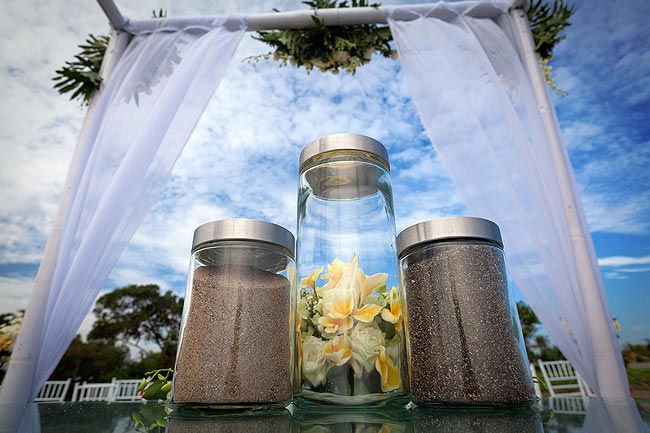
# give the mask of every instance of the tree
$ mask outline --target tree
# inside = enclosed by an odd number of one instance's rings
[[[123,346],[119,347],[96,341],[91,341],[87,343],[83,342],[78,334],[68,348],[66,352],[53,373],[51,377],[54,380],[80,377],[84,379],[94,378],[95,381],[102,382],[109,382],[112,377],[128,377],[128,373],[124,374],[120,374],[121,369],[125,371],[129,365],[129,352],[128,348]]]
[[[146,357],[149,351],[142,345],[148,343],[156,345],[161,350],[161,362],[167,366],[173,365],[175,356],[183,304],[183,299],[178,297],[169,290],[161,296],[158,285],[131,285],[106,293],[97,300],[94,310],[97,320],[88,335],[88,341],[99,341],[109,344],[121,343],[132,346],[138,349],[142,358]]]
[[[539,320],[528,304],[518,300],[517,304],[516,304],[526,347],[529,360],[530,359],[534,359],[535,355],[531,349],[534,347],[534,335],[541,324]]]
[[[516,304],[525,344],[528,358],[532,361],[538,359],[548,361],[564,359],[558,347],[554,345],[549,346],[547,339],[544,335],[538,335],[537,333],[541,328],[541,323],[538,318],[529,305],[519,300]]]

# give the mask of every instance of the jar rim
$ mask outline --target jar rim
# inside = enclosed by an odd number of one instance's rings
[[[273,223],[259,220],[238,218],[234,219],[226,219],[209,222],[202,224],[195,230],[193,240],[191,252],[195,252],[207,243],[222,241],[258,241],[279,246],[287,250],[293,260],[295,257],[295,237],[290,231],[283,227]]]
[[[416,245],[444,240],[457,239],[480,239],[490,241],[497,244],[500,248],[504,248],[500,230],[497,224],[492,221],[476,217],[458,216],[456,217],[450,217],[433,219],[415,224],[405,229],[397,236],[396,243],[397,253],[400,258],[407,249]]]
[[[358,134],[345,133],[341,134],[334,134],[322,137],[307,144],[301,151],[299,165],[299,171],[302,171],[304,166],[317,155],[342,150],[346,150],[366,152],[375,155],[386,164],[386,168],[390,171],[389,157],[387,149],[378,141],[370,137]]]

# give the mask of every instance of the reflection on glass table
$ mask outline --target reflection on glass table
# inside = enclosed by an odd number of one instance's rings
[[[625,402],[614,402],[591,398],[579,403],[560,399],[545,399],[531,408],[499,410],[420,409],[409,411],[399,408],[382,408],[369,410],[328,407],[297,411],[292,414],[287,410],[253,413],[231,413],[182,410],[171,411],[166,403],[118,403],[96,402],[70,403],[39,403],[31,413],[34,418],[24,424],[36,433],[38,424],[42,433],[66,432],[71,433],[91,432],[102,433],[162,432],[179,433],[227,432],[318,433],[339,432],[386,433],[390,432],[419,433],[429,432],[438,433],[474,432],[479,433],[545,433],[584,432],[607,433],[619,431],[641,432],[650,431],[650,402],[641,400],[631,405]]]

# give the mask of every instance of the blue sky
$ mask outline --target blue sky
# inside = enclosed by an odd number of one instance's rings
[[[183,294],[193,228],[204,222],[227,217],[260,218],[278,223],[294,231],[298,155],[303,145],[320,136],[341,132],[363,133],[382,141],[390,151],[398,231],[420,220],[466,213],[465,206],[426,137],[400,73],[399,62],[376,58],[354,76],[311,73],[266,62],[252,64],[241,61],[247,56],[267,52],[264,46],[246,36],[222,83],[174,169],[171,180],[111,274],[106,290],[128,284],[155,283]],[[600,261],[612,312],[622,324],[621,340],[639,342],[650,337],[650,198],[650,65],[650,3],[642,0],[620,2],[576,1],[576,14],[566,40],[557,48],[553,65],[558,86],[570,93],[554,100]],[[87,33],[107,33],[107,21],[95,2],[72,0],[55,2],[7,0],[0,21],[0,120],[0,151],[0,309],[0,313],[25,307],[57,206],[69,162],[85,111],[50,89],[53,71],[74,55]],[[124,14],[135,18],[148,17],[154,8],[166,8],[171,16],[298,9],[302,7],[298,1],[260,1],[254,2],[194,0],[181,2],[117,0]],[[87,332],[93,320],[90,315],[80,329]]]

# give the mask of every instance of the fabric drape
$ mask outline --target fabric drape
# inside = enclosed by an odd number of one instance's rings
[[[493,2],[491,6],[502,7],[503,13],[495,19],[474,19],[466,13],[472,8],[457,9],[451,4],[435,4],[427,11],[409,11],[408,7],[394,7],[389,14],[389,24],[396,43],[402,70],[427,134],[472,213],[496,221],[502,230],[510,272],[519,289],[539,317],[549,335],[596,393],[608,393],[599,384],[595,360],[599,354],[599,342],[593,338],[583,297],[587,292],[577,277],[579,267],[581,272],[591,272],[611,331],[610,336],[617,348],[603,284],[574,182],[571,190],[582,221],[579,234],[587,240],[592,261],[585,267],[577,261],[572,239],[576,234],[570,229],[563,207],[561,186],[555,176],[557,168],[551,156],[539,106],[522,62],[508,35],[513,33],[514,26],[503,3]],[[600,374],[617,375],[627,392],[627,380],[620,355],[616,353],[618,369]],[[442,8],[447,14],[446,20],[440,19]],[[552,113],[556,129],[558,120]]]
[[[192,21],[173,19],[147,20],[130,22],[126,29],[133,37],[102,90],[94,110],[86,120],[69,174],[69,188],[65,193],[59,210],[60,224],[55,226],[39,270],[34,290],[0,395],[0,403],[22,405],[32,401],[63,355],[93,303],[119,256],[161,191],[178,157],[220,81],[246,29],[246,20],[239,16],[207,17]]]

